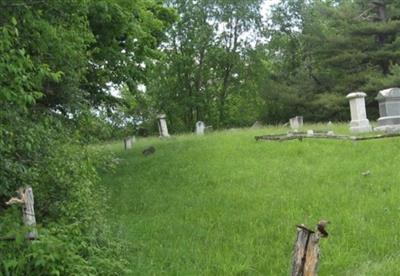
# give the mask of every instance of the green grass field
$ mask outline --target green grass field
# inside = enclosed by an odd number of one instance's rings
[[[230,130],[208,134],[204,136],[184,135],[165,140],[153,138],[139,140],[131,151],[122,151],[122,142],[108,145],[108,149],[115,151],[122,160],[115,174],[103,175],[103,182],[111,191],[111,219],[117,223],[115,234],[127,241],[128,250],[127,254],[133,275],[287,275],[290,271],[291,253],[296,233],[296,224],[303,223],[313,227],[320,218],[330,219],[329,238],[321,240],[319,275],[399,275],[400,249],[400,138],[354,142],[346,141],[305,139],[301,141],[273,142],[255,141],[254,135],[284,133],[288,130],[274,128]],[[156,147],[156,153],[148,157],[142,156],[141,151],[150,144]],[[335,131],[343,133],[347,131],[347,126],[341,125]],[[368,177],[360,174],[368,170],[372,173]],[[307,126],[315,129],[319,126]]]

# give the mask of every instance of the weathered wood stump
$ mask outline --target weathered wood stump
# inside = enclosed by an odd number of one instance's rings
[[[292,276],[316,276],[318,267],[320,249],[318,243],[321,237],[320,233],[309,229],[302,225],[297,225],[297,235],[293,252],[292,263]]]
[[[18,204],[22,205],[23,221],[24,225],[28,227],[30,230],[27,235],[27,239],[33,240],[38,238],[38,233],[36,227],[36,221],[34,209],[34,199],[32,187],[28,186],[24,188],[20,188],[17,192],[18,192],[18,197],[13,197],[5,204],[9,205]]]

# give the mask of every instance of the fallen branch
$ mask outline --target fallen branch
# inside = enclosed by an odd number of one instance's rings
[[[306,135],[297,133],[270,135],[256,136],[255,138],[258,142],[258,140],[277,141],[279,142],[293,140],[314,139],[328,139],[341,140],[360,141],[380,139],[398,137],[400,137],[400,133],[385,134],[372,136],[366,136],[362,137],[343,135],[328,135],[316,132],[312,135]]]
[[[0,237],[0,241],[16,241],[17,238],[14,236],[11,236],[7,237]],[[29,240],[37,240],[40,238],[36,237],[37,238],[27,236],[26,239]]]

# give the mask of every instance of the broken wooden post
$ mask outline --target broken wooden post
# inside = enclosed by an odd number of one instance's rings
[[[303,225],[297,225],[297,237],[295,243],[292,260],[292,276],[317,276],[317,271],[319,259],[319,253],[320,251],[318,243],[322,236],[320,232],[311,230],[307,228]]]
[[[31,240],[37,239],[38,235],[36,227],[36,220],[34,210],[34,200],[32,187],[28,186],[24,188],[20,188],[17,192],[18,192],[18,197],[14,197],[12,198],[7,202],[6,203],[7,205],[20,204],[22,205],[23,217],[23,221],[24,225],[30,228],[30,232],[27,234],[27,238]]]

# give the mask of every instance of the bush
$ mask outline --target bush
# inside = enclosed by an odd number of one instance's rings
[[[120,275],[126,273],[121,243],[113,239],[104,212],[106,192],[97,185],[98,177],[96,168],[105,168],[103,163],[111,158],[109,156],[88,150],[88,146],[80,139],[79,132],[68,128],[63,120],[54,114],[38,115],[22,115],[16,112],[2,113],[0,152],[0,198],[2,205],[0,212],[0,236],[17,236],[16,241],[0,241],[1,260],[0,265],[0,274],[9,275]],[[40,239],[32,242],[27,241],[23,238],[27,230],[21,224],[21,213],[18,207],[6,208],[4,202],[13,195],[18,187],[32,185],[35,198],[35,209]]]

